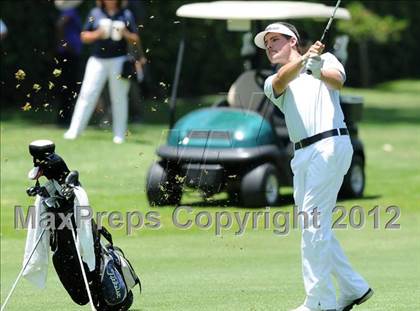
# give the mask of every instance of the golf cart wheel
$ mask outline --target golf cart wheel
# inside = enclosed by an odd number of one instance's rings
[[[160,162],[155,162],[150,168],[147,176],[146,183],[146,190],[148,201],[151,206],[176,205],[180,203],[182,195],[182,186],[177,182],[175,177],[177,175],[174,171],[165,169]]]
[[[351,198],[359,198],[363,196],[364,189],[365,185],[365,181],[364,162],[362,157],[358,155],[354,155],[352,161],[351,165],[347,173],[344,178],[343,184],[341,190],[343,196]]]
[[[241,200],[244,206],[253,207],[272,206],[278,203],[279,197],[279,179],[277,171],[274,165],[270,164],[263,164],[253,169],[244,176],[241,182],[241,190],[240,192]]]

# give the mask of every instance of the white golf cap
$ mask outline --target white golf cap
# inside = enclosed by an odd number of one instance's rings
[[[264,40],[266,34],[269,33],[278,33],[292,37],[294,37],[297,41],[298,39],[296,35],[293,31],[286,26],[280,23],[273,23],[269,25],[268,25],[264,31],[262,31],[255,36],[254,41],[255,45],[262,49],[266,49],[265,43]]]

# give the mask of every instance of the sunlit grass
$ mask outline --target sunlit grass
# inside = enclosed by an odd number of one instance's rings
[[[238,212],[243,217],[246,212],[265,212],[265,209],[247,209],[202,202],[198,193],[187,193],[182,202],[191,206],[192,214],[182,213],[180,221],[193,220],[200,211],[208,211],[213,218],[213,223],[208,230],[201,229],[193,223],[191,230],[182,230],[174,225],[172,219],[173,207],[152,208],[148,206],[144,189],[147,169],[155,158],[155,148],[164,142],[166,125],[149,123],[154,112],[149,109],[143,124],[132,124],[125,145],[112,144],[112,132],[91,126],[82,137],[75,141],[65,141],[62,137],[64,130],[51,125],[44,125],[21,118],[2,116],[1,138],[1,292],[3,301],[21,267],[26,231],[13,229],[13,209],[15,205],[28,206],[33,200],[25,195],[25,189],[32,184],[25,176],[33,164],[28,151],[28,145],[33,139],[50,138],[57,144],[56,152],[64,158],[70,168],[80,171],[80,178],[89,195],[90,202],[95,211],[119,211],[123,213],[137,211],[144,215],[152,211],[159,214],[161,225],[158,231],[144,227],[127,236],[124,228],[112,230],[116,243],[125,250],[143,280],[144,290],[142,295],[135,293],[134,310],[287,310],[300,304],[304,297],[300,268],[300,233],[292,228],[287,235],[275,235],[272,217],[276,211],[292,212],[290,201],[270,210],[270,228],[265,230],[261,222],[254,231],[249,224],[242,236],[236,236],[237,224],[216,238],[214,220],[218,211]],[[379,229],[373,229],[373,218],[366,215],[366,223],[363,229],[336,230],[336,232],[355,268],[364,275],[376,292],[372,299],[356,310],[419,310],[420,288],[418,284],[420,253],[420,193],[419,154],[420,146],[420,103],[418,99],[420,81],[399,81],[382,85],[370,90],[345,89],[344,93],[363,95],[365,99],[365,118],[359,126],[359,134],[365,145],[367,185],[364,198],[339,202],[348,209],[358,204],[367,211],[378,205],[381,211]],[[8,310],[78,310],[60,284],[54,270],[50,267],[47,289],[40,291],[22,279],[11,301]],[[385,207],[395,205],[401,209],[400,230],[384,230],[385,225],[392,215],[385,212]],[[182,102],[184,111],[191,110],[200,98]],[[284,190],[290,195],[291,188]],[[204,99],[208,105],[212,100]]]

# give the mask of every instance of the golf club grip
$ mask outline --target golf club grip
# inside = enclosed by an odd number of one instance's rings
[[[312,71],[309,69],[307,69],[306,72],[306,74],[311,75],[312,75]],[[320,40],[321,44],[322,42],[323,36]]]

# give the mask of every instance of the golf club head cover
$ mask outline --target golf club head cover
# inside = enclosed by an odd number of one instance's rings
[[[40,161],[44,159],[49,155],[54,153],[55,151],[55,145],[52,141],[48,140],[38,140],[31,142],[29,146],[29,151],[32,156],[33,156],[34,160],[36,159]]]
[[[78,171],[71,171],[67,176],[63,185],[61,190],[63,195],[66,199],[67,200],[72,200],[74,197],[74,189],[75,187],[80,185],[79,180],[79,175]]]
[[[53,179],[57,181],[61,184],[63,184],[66,177],[70,172],[65,162],[60,156],[55,153],[55,145],[52,141],[48,140],[37,140],[32,142],[29,146],[29,151],[33,158],[34,167],[38,167],[42,170],[42,174],[49,180]]]

